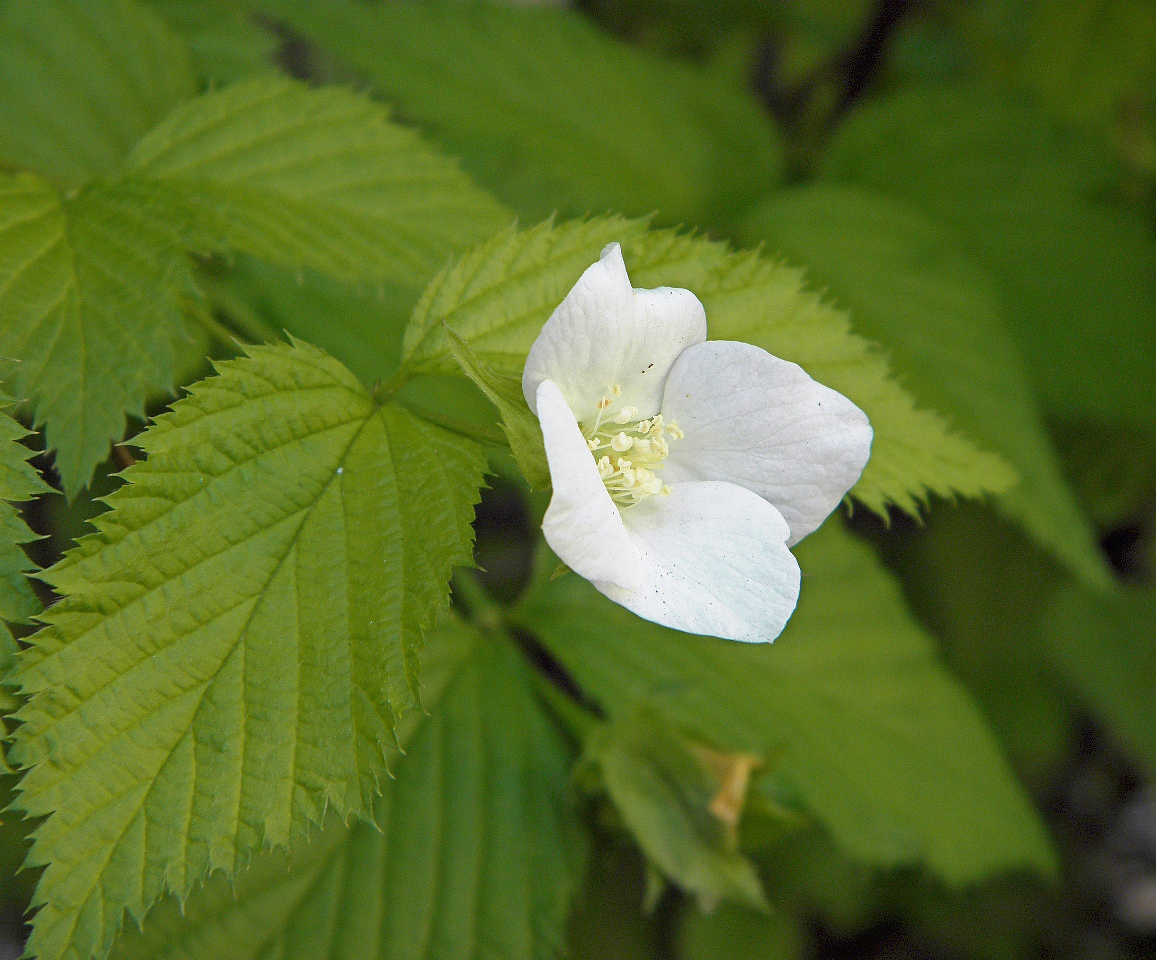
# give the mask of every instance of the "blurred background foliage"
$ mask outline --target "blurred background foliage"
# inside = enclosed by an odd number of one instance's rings
[[[917,869],[857,862],[823,830],[791,820],[770,776],[758,774],[724,873],[743,899],[749,870],[761,878],[769,909],[717,900],[717,889],[679,890],[658,881],[652,863],[707,854],[667,847],[661,812],[698,801],[617,790],[623,770],[685,764],[687,748],[659,717],[614,714],[582,767],[603,799],[589,801],[597,838],[569,926],[570,955],[591,960],[857,958],[1122,960],[1156,955],[1156,150],[1156,4],[1148,0],[584,0],[572,6],[435,2],[157,0],[152,5],[188,43],[203,87],[267,72],[353,85],[383,99],[527,222],[613,210],[756,247],[806,269],[809,283],[850,314],[854,330],[883,345],[906,388],[966,436],[1016,467],[1021,485],[987,502],[929,502],[918,522],[897,513],[888,524],[858,512],[847,523],[894,571],[911,614],[938,642],[938,654],[974,696],[1045,823],[1060,866],[1054,877],[1025,874],[949,885]],[[394,281],[358,287],[241,258],[205,261],[200,276],[234,329],[291,332],[324,347],[368,383],[396,366],[402,325],[421,288]],[[532,516],[543,507],[510,479],[497,481],[480,508],[478,558],[496,592],[528,577]],[[47,497],[32,516],[40,562],[57,558],[113,485],[105,470],[75,504]],[[0,827],[0,919],[15,937],[31,893],[30,875],[17,872],[26,838],[8,813]],[[573,675],[597,687],[597,639],[546,634],[542,641]],[[492,413],[463,380],[425,383],[423,401],[491,421]],[[896,795],[888,803],[922,803],[944,838],[959,827],[928,799]],[[895,758],[868,752],[857,758],[889,783]],[[864,609],[849,601],[836,616],[852,626]]]

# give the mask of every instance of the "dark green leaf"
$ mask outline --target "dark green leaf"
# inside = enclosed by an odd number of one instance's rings
[[[1156,633],[1156,595],[1152,591],[1122,590],[1111,596],[1099,596],[1070,585],[1062,586],[1045,614],[1040,633],[1062,677],[1150,772],[1156,771],[1156,647],[1152,644]]]
[[[445,2],[368,4],[335,0],[320,6],[300,0],[266,0],[262,5],[364,77],[452,153],[461,155],[468,171],[524,216],[537,220],[557,211],[576,216],[613,210],[637,216],[657,211],[667,223],[706,222],[739,212],[779,178],[779,145],[765,116],[742,84],[626,46],[599,32],[580,15],[567,9],[527,9],[505,4]]]
[[[822,184],[783,193],[757,209],[745,224],[744,239],[751,244],[766,240],[771,250],[806,268],[812,284],[826,288],[838,304],[849,310],[855,330],[886,345],[902,380],[921,402],[945,414],[965,435],[998,453],[1020,472],[1021,482],[996,502],[1089,582],[1104,585],[1109,577],[1091,530],[1066,483],[1044,427],[1029,378],[1012,337],[1006,329],[987,276],[956,250],[942,231],[908,206],[847,187]]]
[[[793,960],[804,955],[801,932],[793,919],[779,912],[757,912],[736,904],[722,904],[718,909],[708,912],[688,908],[679,929],[678,960]]]
[[[1104,202],[1104,171],[1113,169],[1106,155],[1071,130],[1054,123],[1023,102],[973,86],[909,90],[865,106],[845,122],[832,142],[824,171],[827,178],[865,185],[885,195],[909,202],[946,232],[995,279],[1005,319],[1016,338],[1047,410],[1067,416],[1096,416],[1113,423],[1124,419],[1151,424],[1156,418],[1156,329],[1156,242],[1144,218]]]
[[[159,18],[133,0],[9,0],[0,14],[0,159],[34,170],[69,188],[99,176],[114,175],[134,143],[176,104],[195,93],[197,87],[186,48]]]
[[[681,634],[638,619],[573,575],[557,581],[522,612],[520,623],[537,634],[583,688],[614,717],[626,716],[641,700],[687,731],[735,752],[778,757],[774,776],[853,855],[875,863],[894,864],[920,859],[950,883],[966,883],[996,871],[1028,866],[1048,872],[1055,868],[1046,835],[972,702],[938,665],[928,639],[906,611],[897,587],[868,550],[830,523],[797,548],[804,574],[801,604],[781,637],[772,645],[749,645]]]

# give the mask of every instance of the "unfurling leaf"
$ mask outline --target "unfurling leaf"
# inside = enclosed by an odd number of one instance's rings
[[[703,747],[681,736],[660,713],[639,706],[597,733],[587,745],[587,762],[596,770],[620,816],[660,874],[696,896],[708,910],[723,900],[734,900],[764,910],[767,904],[753,864],[737,851],[735,828],[738,819],[727,804],[719,805],[720,796],[727,798],[728,784],[702,755]]]

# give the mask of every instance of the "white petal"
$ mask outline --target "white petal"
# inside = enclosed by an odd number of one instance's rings
[[[604,249],[601,259],[588,269],[547,321],[529,353],[523,376],[523,390],[531,409],[535,409],[538,384],[547,379],[555,381],[578,418],[593,416],[598,402],[613,384],[623,388],[622,403],[638,408],[640,418],[659,413],[663,383],[675,359],[687,347],[706,339],[706,323],[704,307],[690,291],[672,288],[632,290],[618,243]]]
[[[679,357],[667,381],[662,409],[665,419],[676,420],[686,437],[671,444],[663,476],[668,481],[723,480],[746,487],[772,503],[791,526],[790,546],[818,527],[858,479],[869,457],[873,431],[865,414],[846,397],[818,383],[797,365],[780,359],[751,344],[714,340],[691,348]]]
[[[604,581],[624,589],[634,588],[641,580],[641,560],[622,522],[622,515],[605,488],[594,459],[558,386],[550,380],[543,380],[537,390],[536,401],[553,488],[553,495],[543,521],[543,532],[549,545],[564,563],[586,579]]]
[[[672,484],[670,495],[654,495],[623,511],[623,519],[642,560],[642,580],[635,590],[625,590],[597,580],[594,585],[606,596],[646,619],[687,632],[750,642],[769,642],[779,634],[796,606],[800,581],[799,567],[784,543],[790,530],[776,508],[746,489],[724,482]]]

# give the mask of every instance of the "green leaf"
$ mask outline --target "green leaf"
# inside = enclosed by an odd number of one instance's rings
[[[1123,589],[1110,596],[1094,595],[1073,585],[1062,585],[1045,613],[1040,633],[1062,678],[1150,772],[1156,771],[1156,654],[1152,642],[1156,621],[1156,592]]]
[[[88,483],[95,466],[107,458],[110,444],[125,435],[126,414],[143,418],[146,397],[172,391],[178,348],[193,336],[182,314],[182,303],[195,294],[187,258],[166,225],[167,199],[146,184],[96,184],[67,199],[43,179],[28,174],[0,175],[0,316],[0,355],[19,359],[8,378],[10,392],[31,402],[37,424],[44,424],[48,448],[56,450],[56,466],[70,497]]]
[[[648,881],[647,867],[636,846],[603,833],[597,834],[587,875],[575,898],[574,907],[569,920],[569,936],[565,956],[574,960],[659,960],[666,955],[659,945],[659,933],[654,915],[646,912],[643,893]]]
[[[614,216],[554,224],[552,219],[522,231],[515,224],[467,252],[458,261],[445,267],[427,286],[404,334],[402,354],[403,367],[414,373],[444,372],[456,369],[444,331],[447,326],[496,369],[520,374],[530,346],[548,317],[607,243],[626,243],[646,230],[646,223]]]
[[[1147,0],[1067,0],[1063,4],[1039,0],[987,0],[946,8],[957,31],[967,38],[983,75],[999,81],[1011,81],[1031,90],[1048,109],[1081,121],[1106,123],[1119,118],[1114,115],[1128,96],[1142,95],[1156,71],[1156,11]]]
[[[710,912],[689,908],[681,921],[678,937],[678,960],[791,960],[808,955],[803,946],[803,935],[797,923],[782,913],[757,912],[729,902]]]
[[[1044,426],[1031,385],[1014,340],[1004,326],[997,301],[985,274],[960,253],[942,231],[908,206],[847,187],[819,184],[780,194],[757,209],[746,222],[742,238],[752,245],[761,241],[796,264],[805,265],[812,283],[826,288],[837,303],[848,310],[857,331],[886,345],[902,381],[921,403],[941,411],[971,439],[998,453],[1020,472],[1021,483],[997,499],[997,504],[1090,583],[1106,584],[1110,579],[1092,532],[1064,478]]]
[[[151,0],[150,4],[187,43],[202,79],[211,85],[223,85],[259,74],[270,74],[276,70],[275,56],[281,41],[274,33],[260,28],[249,10],[231,0],[201,0],[194,4],[181,0]]]
[[[450,161],[429,148],[412,132],[390,122],[381,106],[342,88],[311,89],[293,81],[268,77],[241,82],[183,104],[138,143],[126,165],[130,177],[164,184],[195,220],[198,241],[212,247],[230,247],[285,266],[307,266],[342,279],[387,279],[420,284],[433,275],[451,253],[495,232],[510,219],[504,208],[477,187]]]
[[[723,900],[736,900],[756,908],[767,907],[754,865],[739,852],[732,829],[710,809],[721,785],[687,743],[661,715],[641,707],[617,718],[587,743],[587,761],[597,773],[615,807],[649,859],[662,874],[698,898],[708,910]]]
[[[780,146],[766,117],[744,84],[628,46],[601,33],[577,12],[560,9],[525,9],[506,4],[445,2],[366,4],[344,0],[318,5],[298,0],[266,0],[261,5],[367,79],[450,152],[462,156],[466,169],[524,216],[536,220],[559,210],[573,216],[615,210],[638,216],[657,211],[664,222],[709,222],[740,212],[780,178]]]
[[[25,769],[19,808],[46,820],[39,829],[31,862],[45,865],[30,948],[46,960],[106,952],[127,909],[134,918],[167,889],[183,897],[214,868],[233,876],[256,850],[303,837],[328,807],[343,817],[369,810],[380,787],[396,718],[417,682],[416,654],[423,631],[446,601],[450,567],[470,561],[471,524],[484,462],[476,445],[421,421],[392,403],[379,406],[346,369],[317,349],[302,345],[253,347],[248,357],[226,362],[136,440],[148,457],[124,472],[125,484],[107,499],[111,509],[94,520],[98,531],[41,576],[64,597],[41,618],[49,625],[33,637],[14,678],[31,701],[23,708],[10,759]]]
[[[133,144],[175,105],[197,91],[186,48],[159,18],[133,0],[9,0],[0,16],[0,159],[34,170],[67,187],[76,187],[94,177],[114,175]]]
[[[422,960],[426,958],[500,957],[504,960],[545,960],[559,955],[568,903],[582,860],[583,840],[568,791],[570,753],[532,693],[525,665],[507,644],[484,639],[468,628],[453,626],[447,636],[461,652],[431,716],[422,720],[376,804],[376,827],[360,823],[349,830],[331,816],[320,836],[293,849],[290,856],[261,854],[233,887],[215,875],[182,906],[173,898],[160,903],[145,919],[143,933],[129,931],[113,954],[119,960],[225,957],[236,960],[274,956],[289,960],[335,957]]]
[[[962,503],[954,509],[934,511],[919,536],[909,539],[894,564],[905,585],[906,599],[920,620],[930,625],[942,642],[941,649],[949,668],[977,700],[1022,778],[1040,791],[1053,782],[1058,768],[1067,762],[1073,734],[1070,697],[1060,690],[1037,636],[1040,612],[1060,581],[1067,579],[1065,569],[1018,526],[995,513],[989,504]]]
[[[550,478],[541,429],[537,419],[530,410],[524,396],[520,378],[496,372],[478,360],[467,343],[446,326],[444,332],[450,352],[466,375],[498,409],[513,454],[531,487],[539,490],[549,486]]]
[[[201,278],[208,296],[234,326],[247,331],[252,342],[269,342],[284,330],[325,350],[351,370],[366,387],[386,379],[399,365],[403,331],[425,284],[409,285],[386,283],[351,285],[312,271],[273,266],[244,255],[230,255],[228,269],[201,272]]]
[[[34,451],[17,442],[30,434],[21,425],[4,413],[0,413],[0,501],[5,501],[0,507],[0,620],[12,623],[28,623],[29,618],[40,611],[41,606],[26,577],[27,572],[38,568],[19,546],[37,539],[11,504],[27,501],[52,491],[28,462]],[[0,624],[0,676],[7,670],[9,657],[15,650],[15,643]],[[0,393],[0,409],[11,404],[11,399]]]
[[[688,733],[732,751],[778,758],[774,773],[782,788],[815,816],[848,853],[871,862],[887,865],[921,860],[951,884],[964,884],[999,870],[1029,866],[1049,872],[1055,867],[1044,831],[972,702],[938,665],[929,640],[907,613],[897,586],[869,550],[829,523],[796,549],[805,575],[801,603],[783,634],[773,645],[751,645],[681,634],[641,620],[603,597],[581,578],[569,576],[556,581],[519,613],[519,624],[535,633],[587,694],[597,700],[612,718],[623,717],[644,702]]]
[[[996,282],[1005,320],[1017,339],[1046,410],[1069,417],[1094,416],[1113,424],[1125,420],[1150,424],[1156,421],[1156,345],[1152,306],[1156,301],[1156,242],[1145,218],[1105,203],[1104,172],[1113,169],[1112,161],[1093,144],[1018,100],[998,96],[983,88],[965,86],[913,90],[864,106],[841,126],[831,143],[824,170],[826,178],[867,186],[883,195],[908,202],[949,234],[958,248],[968,251]]]
[[[913,513],[928,493],[974,495],[1008,489],[1016,474],[999,457],[979,451],[948,429],[941,416],[915,407],[914,399],[890,377],[886,360],[866,341],[851,333],[846,316],[803,288],[802,272],[748,253],[733,253],[724,245],[670,231],[645,232],[644,223],[612,217],[553,224],[549,221],[522,232],[511,228],[471,251],[432,282],[416,308],[403,344],[403,368],[412,373],[453,370],[454,365],[440,325],[442,321],[467,343],[480,361],[500,372],[520,374],[528,351],[545,321],[607,242],[621,241],[632,282],[639,287],[673,286],[690,288],[704,302],[711,338],[747,340],[804,367],[813,377],[848,396],[868,414],[875,432],[872,457],[853,495],[874,510],[883,512],[889,502]]]

